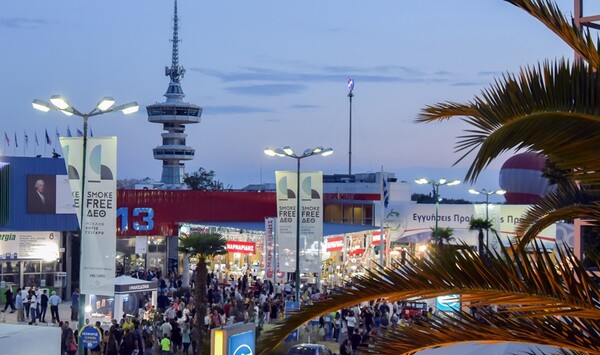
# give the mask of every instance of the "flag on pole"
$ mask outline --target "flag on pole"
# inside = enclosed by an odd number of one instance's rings
[[[51,145],[52,143],[48,134],[47,129],[45,129],[45,136],[47,145]]]
[[[67,137],[72,137],[72,135],[69,125],[67,128]]]
[[[60,138],[60,135],[56,126],[55,125],[55,128],[56,138],[58,142]]]
[[[15,147],[18,148],[18,144],[16,132],[14,133]]]
[[[354,82],[352,78],[350,77],[349,77],[347,82],[349,91],[353,91],[354,87]]]
[[[90,136],[93,137],[93,132],[91,126],[90,129]]]
[[[79,129],[77,129],[77,136],[79,137],[83,137],[83,132]]]
[[[5,141],[8,146],[10,146],[10,140],[6,132],[5,133]]]
[[[29,138],[27,133],[25,132],[27,131],[24,131],[24,135],[25,145],[28,146]]]
[[[37,132],[35,132],[35,140],[36,146],[39,146],[38,135],[37,137]]]
[[[383,198],[384,208],[387,208],[389,204],[389,199],[390,195],[388,185],[387,178],[383,177]]]

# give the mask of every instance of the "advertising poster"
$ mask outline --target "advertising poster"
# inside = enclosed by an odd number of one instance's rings
[[[60,258],[61,232],[0,232],[0,260],[57,260]]]
[[[116,137],[94,138],[87,138],[85,174],[82,169],[83,161],[79,163],[77,157],[82,157],[83,145],[83,138],[61,138],[61,143],[69,177],[74,191],[74,198],[77,205],[83,201],[83,218],[81,232],[81,281],[80,290],[82,294],[114,295],[115,258],[116,254],[116,213],[117,141]],[[85,176],[84,198],[80,200],[81,192],[81,177]]]
[[[322,198],[323,194],[322,172],[300,172],[300,191],[297,193],[297,172],[287,171],[276,171],[278,226],[278,235],[280,270],[286,272],[295,272],[296,242],[297,233],[296,228],[297,218],[300,218],[300,264],[301,272],[321,272],[321,245],[323,237],[323,202]],[[299,203],[301,214],[296,212]]]
[[[77,209],[72,198],[71,189],[67,175],[46,175],[32,174],[27,176],[27,214],[73,214],[77,213]]]

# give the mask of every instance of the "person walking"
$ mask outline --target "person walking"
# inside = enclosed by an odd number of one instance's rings
[[[17,322],[23,322],[25,321],[24,314],[24,307],[23,298],[21,293],[21,289],[19,288],[16,293],[15,301],[15,305],[17,314]]]
[[[48,298],[46,289],[44,289],[41,295],[40,300],[40,311],[39,318],[40,322],[45,323],[46,323],[45,318],[45,317],[47,310],[49,298]]]
[[[38,315],[37,312],[38,300],[35,294],[35,292],[31,292],[29,302],[30,306],[30,310],[31,320],[29,323],[29,325],[37,324],[37,319]]]
[[[60,322],[59,309],[58,311],[59,304],[63,302],[62,301],[60,297],[56,294],[56,291],[52,291],[52,295],[50,297],[48,301],[50,305],[50,309],[53,323],[58,322]]]
[[[10,313],[14,313],[15,311],[14,295],[12,289],[12,285],[9,285],[7,289],[4,294],[5,294],[6,300],[6,304],[2,312],[5,312],[10,305],[11,310]]]
[[[23,300],[24,310],[25,319],[29,319],[30,315],[29,316],[30,310],[30,301],[29,303],[31,293],[24,287],[21,291],[21,295]]]

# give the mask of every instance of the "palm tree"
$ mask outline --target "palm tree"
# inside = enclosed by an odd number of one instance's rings
[[[487,261],[471,248],[433,250],[428,258],[407,258],[405,266],[397,263],[391,268],[367,269],[365,275],[354,278],[352,287],[346,288],[324,300],[307,307],[265,332],[259,341],[259,354],[269,354],[292,331],[303,324],[321,315],[378,298],[386,298],[390,301],[428,299],[450,294],[460,294],[462,304],[475,302],[481,305],[500,305],[505,310],[498,314],[483,314],[484,322],[471,316],[465,311],[454,316],[447,314],[447,318],[437,318],[431,323],[409,327],[391,327],[380,337],[371,353],[382,354],[411,354],[416,351],[432,347],[475,341],[486,343],[513,342],[554,346],[587,353],[600,353],[600,309],[597,305],[600,301],[600,288],[591,278],[583,264],[568,250],[556,249],[560,263],[542,247],[536,244],[532,250],[515,243],[498,252],[491,250]]]
[[[437,248],[443,248],[443,245],[448,243],[454,239],[453,234],[453,229],[449,227],[431,227],[431,238],[434,243],[439,247]]]
[[[287,319],[284,324],[268,333],[266,340],[272,344],[278,341],[277,331],[284,334],[321,313],[380,297],[393,299],[426,298],[459,293],[463,302],[500,303],[507,308],[505,318],[486,313],[484,325],[467,314],[461,314],[450,322],[440,320],[423,327],[406,328],[399,332],[392,329],[384,334],[385,346],[379,346],[374,350],[380,354],[407,353],[425,348],[465,341],[501,342],[512,341],[552,345],[584,353],[600,353],[600,291],[581,262],[568,251],[562,252],[557,248],[559,262],[554,261],[544,249],[536,246],[531,254],[524,248],[540,231],[559,220],[581,218],[600,225],[600,158],[600,61],[599,40],[592,37],[588,29],[579,29],[573,19],[567,19],[551,0],[506,0],[534,17],[556,34],[583,59],[572,64],[567,59],[549,60],[522,69],[517,75],[506,74],[495,82],[479,96],[467,103],[445,102],[426,107],[416,121],[426,123],[460,118],[470,126],[457,142],[457,150],[463,154],[456,163],[475,153],[465,180],[472,183],[502,153],[512,150],[531,150],[543,154],[564,177],[555,189],[529,210],[519,225],[520,243],[500,252],[491,251],[487,263],[476,253],[467,249],[459,253],[450,248],[439,249],[433,257],[413,260],[405,267],[373,269],[355,280],[353,287]]]
[[[555,4],[548,0],[506,0],[510,3],[526,11],[554,32],[586,62],[570,63],[566,60],[545,61],[535,66],[523,68],[518,75],[506,74],[478,97],[467,103],[444,102],[426,107],[416,121],[421,122],[445,121],[454,118],[462,119],[471,126],[457,142],[457,150],[464,153],[458,162],[476,150],[476,154],[465,179],[473,183],[482,171],[503,152],[515,149],[533,150],[544,154],[555,168],[562,172],[567,172],[572,184],[577,180],[577,184],[551,192],[533,209],[528,212],[519,227],[519,231],[523,233],[523,243],[527,243],[546,227],[562,219],[587,218],[596,221],[600,220],[600,205],[597,201],[600,178],[600,160],[596,157],[600,149],[600,75],[600,54],[597,45],[588,30],[579,30],[572,19],[566,19]],[[581,192],[574,199],[572,193],[575,189]]]
[[[198,233],[193,233],[188,236],[179,238],[179,245],[178,250],[187,254],[188,257],[195,257],[197,261],[196,264],[196,275],[194,289],[194,297],[196,301],[196,313],[194,325],[196,327],[198,336],[197,343],[197,354],[199,355],[203,353],[206,328],[204,324],[204,318],[207,313],[206,292],[207,294],[207,278],[208,274],[207,265],[207,261],[217,255],[223,255],[227,253],[226,248],[226,241],[219,233],[210,233],[206,234]]]
[[[493,225],[491,221],[487,219],[481,218],[474,218],[469,221],[469,231],[478,231],[478,251],[480,255],[484,255],[484,229],[487,233],[491,228],[492,230]]]

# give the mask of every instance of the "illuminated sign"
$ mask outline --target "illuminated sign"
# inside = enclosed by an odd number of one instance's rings
[[[227,251],[230,252],[248,254],[254,254],[255,252],[255,243],[251,242],[233,241],[227,241],[226,248]]]
[[[60,232],[0,232],[0,260],[6,259],[21,260],[56,260],[60,258],[59,251],[61,244],[61,236]]]
[[[326,252],[342,251],[344,245],[343,241],[343,237],[331,237],[326,239]]]

